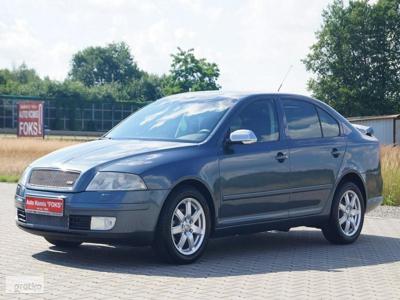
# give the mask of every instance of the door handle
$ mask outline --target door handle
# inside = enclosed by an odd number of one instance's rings
[[[287,154],[282,152],[278,152],[275,158],[278,162],[282,163],[283,162],[287,159],[288,159],[288,155]]]
[[[331,155],[335,158],[339,157],[340,153],[340,152],[337,148],[333,148],[331,152]]]

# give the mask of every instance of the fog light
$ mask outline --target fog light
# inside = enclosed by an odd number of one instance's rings
[[[91,219],[90,229],[93,230],[109,230],[113,228],[115,224],[116,220],[116,218],[114,217],[96,217],[92,216]]]

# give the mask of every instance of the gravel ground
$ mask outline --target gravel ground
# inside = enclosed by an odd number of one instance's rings
[[[381,206],[379,207],[378,207],[374,210],[368,213],[367,216],[370,217],[389,218],[393,218],[400,219],[400,208],[398,205],[397,207],[393,206]]]

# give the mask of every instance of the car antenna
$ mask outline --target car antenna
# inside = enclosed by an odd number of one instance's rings
[[[281,83],[278,88],[277,92],[279,92],[282,86],[291,70],[293,66],[294,65],[290,65],[287,72],[286,73]]]

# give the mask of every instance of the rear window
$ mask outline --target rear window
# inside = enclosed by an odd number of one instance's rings
[[[283,105],[284,111],[286,118],[288,130],[288,134],[290,138],[294,139],[298,139],[317,138],[322,137],[321,128],[319,120],[316,109],[312,104],[303,101],[291,100],[283,100]]]
[[[334,137],[339,136],[340,133],[339,126],[338,122],[331,116],[326,112],[323,110],[319,108],[317,108],[317,109],[320,119],[323,135],[325,137]]]

